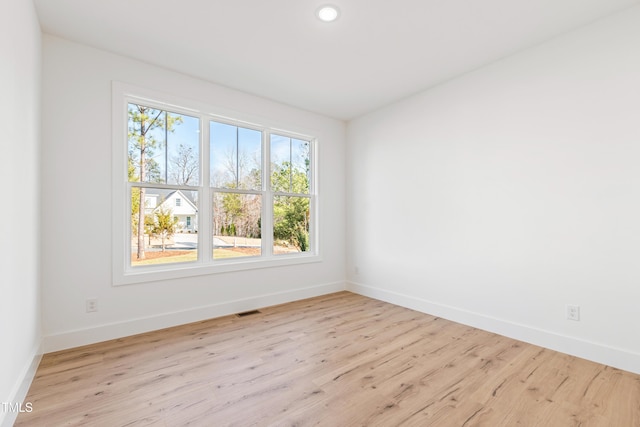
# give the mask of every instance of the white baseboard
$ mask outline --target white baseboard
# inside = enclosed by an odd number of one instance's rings
[[[228,315],[236,313],[313,297],[346,290],[345,282],[337,282],[276,293],[266,294],[244,299],[229,301],[223,303],[204,306],[183,311],[166,313],[154,316],[134,319],[85,329],[69,331],[60,334],[45,336],[43,340],[43,348],[45,353],[81,346],[165,328]]]
[[[545,330],[539,329],[446,305],[436,303],[420,298],[395,292],[348,281],[346,289],[351,292],[450,320],[511,338],[610,366],[635,373],[640,374],[640,354],[598,343],[591,342]]]
[[[27,410],[32,404],[26,405],[29,402],[24,402],[36,373],[37,369],[42,358],[42,352],[40,346],[37,346],[32,353],[33,355],[23,369],[23,373],[19,378],[19,380],[9,398],[8,402],[4,402],[14,405],[18,405],[17,410],[10,410],[6,411],[0,408],[0,427],[9,427],[13,426],[19,414],[19,410]]]

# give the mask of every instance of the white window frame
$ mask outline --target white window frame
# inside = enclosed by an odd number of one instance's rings
[[[112,192],[112,284],[116,286],[238,271],[285,266],[322,261],[320,250],[319,234],[317,162],[318,140],[308,131],[294,125],[284,126],[265,119],[178,97],[157,91],[114,81],[112,85],[112,171],[113,175]],[[130,189],[132,185],[127,180],[128,144],[128,103],[137,103],[172,112],[200,118],[200,178],[198,186],[198,261],[183,263],[173,263],[131,267],[130,218]],[[210,186],[209,171],[210,148],[209,127],[210,120],[261,130],[263,134],[262,154],[263,158],[262,185],[262,255],[254,257],[241,257],[221,260],[213,259],[212,207],[213,190]],[[309,229],[310,251],[283,255],[273,255],[273,213],[272,202],[275,192],[271,191],[270,178],[270,133],[310,141],[311,174],[310,179],[310,203],[311,221]],[[165,188],[184,187],[157,183],[137,184],[152,188]]]

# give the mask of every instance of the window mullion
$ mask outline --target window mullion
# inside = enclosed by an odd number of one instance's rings
[[[292,192],[293,188],[293,145],[291,141],[291,139],[289,139],[289,192]]]
[[[236,126],[236,177],[236,181],[235,188],[240,188],[239,176],[240,174],[240,157],[239,136],[239,126]]]
[[[133,235],[132,227],[130,222],[130,217],[126,219],[124,223],[128,225],[126,234],[128,238],[126,241],[125,247],[124,270],[129,272],[131,268],[130,263],[132,251],[131,242],[134,236]],[[130,213],[132,208],[131,193],[133,186],[131,182],[126,182],[125,187],[125,211],[123,212],[126,217],[128,213]]]
[[[218,193],[222,193],[243,194],[252,194],[261,195],[263,191],[259,190],[253,190],[237,189],[223,188],[213,187],[212,186],[211,191]]]
[[[275,196],[297,197],[312,199],[312,194],[300,193],[278,192],[277,192],[273,192],[272,195]]]
[[[308,173],[309,179],[309,192],[311,196],[310,201],[310,219],[309,234],[311,247],[315,253],[319,253],[320,249],[319,244],[319,227],[318,223],[319,219],[318,192],[317,169],[316,164],[318,147],[315,139],[310,141],[309,162],[310,172]]]
[[[213,235],[212,230],[213,210],[212,212],[213,193],[210,186],[210,147],[209,122],[205,115],[200,117],[201,171],[200,196],[198,209],[200,214],[198,217],[198,244],[201,249],[199,253],[199,262],[204,263],[208,263],[212,260],[213,248]]]
[[[263,176],[262,181],[263,207],[262,216],[262,248],[263,254],[267,257],[273,256],[273,194],[271,188],[271,168],[270,131],[262,131],[263,143]]]
[[[130,183],[132,187],[160,189],[174,190],[197,191],[199,187],[196,186],[186,185],[166,184],[147,181],[145,182],[133,181],[128,183]]]

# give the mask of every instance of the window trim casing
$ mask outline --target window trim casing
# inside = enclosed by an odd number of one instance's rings
[[[117,286],[257,269],[288,266],[322,261],[320,235],[318,168],[318,144],[313,132],[294,126],[288,126],[286,131],[279,122],[239,112],[150,89],[113,81],[112,88],[112,285]],[[271,233],[273,228],[271,199],[275,193],[269,189],[270,163],[268,137],[273,133],[310,141],[310,159],[312,166],[310,180],[310,208],[312,220],[309,229],[309,235],[312,246],[308,252],[280,255],[275,255],[269,250],[264,253],[265,244],[270,249],[273,235],[263,238],[263,254],[259,257],[242,257],[223,260],[212,260],[212,239],[207,237],[212,233],[210,222],[214,190],[210,187],[209,172],[209,152],[209,120],[221,121],[235,125],[261,129],[263,133],[263,174],[262,193],[263,197],[262,214],[266,223],[262,226]],[[126,177],[128,126],[127,106],[129,102],[136,102],[178,113],[200,117],[200,132],[202,145],[200,151],[200,179],[197,189],[200,193],[198,200],[198,260],[193,262],[130,267],[130,246],[127,241],[129,224],[130,200],[128,196],[131,186]],[[164,184],[148,183],[151,188],[172,188],[177,186]]]

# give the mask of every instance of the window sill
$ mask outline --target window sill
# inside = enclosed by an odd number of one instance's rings
[[[210,275],[259,269],[270,268],[321,262],[321,256],[316,254],[300,254],[296,255],[276,255],[269,259],[243,259],[219,261],[205,265],[199,262],[185,263],[175,263],[164,266],[134,267],[123,273],[114,271],[113,280],[113,286],[119,286],[161,281],[206,275]]]

